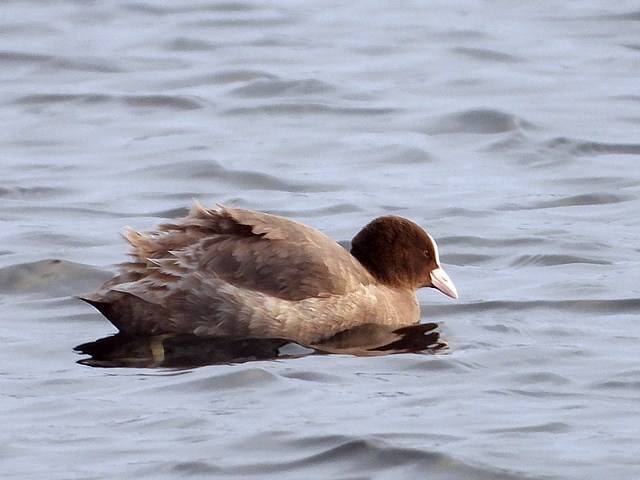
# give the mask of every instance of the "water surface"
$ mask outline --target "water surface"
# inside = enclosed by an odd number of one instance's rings
[[[61,1],[44,4],[16,1],[4,4],[0,21],[0,300],[0,399],[4,424],[0,445],[2,478],[330,478],[341,479],[440,478],[569,479],[638,477],[639,313],[640,117],[638,11],[637,2],[462,2],[240,2],[109,2],[90,5]],[[310,224],[343,243],[375,216],[393,212],[419,222],[439,241],[441,256],[462,297],[455,302],[431,290],[420,292],[424,323],[435,322],[446,352],[379,356],[315,355],[294,349],[285,358],[187,368],[90,368],[72,348],[116,333],[104,317],[72,297],[96,287],[113,273],[112,265],[125,259],[126,246],[118,234],[126,224],[142,230],[185,213],[192,199],[277,213]]]

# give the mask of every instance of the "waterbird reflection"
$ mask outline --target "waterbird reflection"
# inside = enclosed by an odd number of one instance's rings
[[[198,336],[190,334],[170,334],[147,337],[138,337],[120,333],[74,347],[76,352],[91,356],[77,361],[81,364],[95,367],[172,368],[190,368],[207,365],[237,363],[261,360],[295,358],[313,354],[345,354],[363,356],[385,355],[396,353],[436,353],[447,346],[440,338],[436,323],[424,323],[396,329],[375,325],[363,325],[353,329],[344,331],[321,343],[306,348],[284,339],[272,338],[243,338]]]

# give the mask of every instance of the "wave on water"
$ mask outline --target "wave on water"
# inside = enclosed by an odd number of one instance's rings
[[[38,298],[55,298],[75,295],[97,286],[112,276],[110,273],[83,264],[55,259],[11,265],[0,268],[0,293],[8,295],[23,295]]]
[[[493,134],[519,130],[523,128],[533,128],[533,124],[523,119],[512,113],[490,108],[477,108],[444,115],[436,119],[429,124],[425,130],[429,134],[444,134],[459,133],[482,134]]]
[[[223,182],[246,189],[254,189],[293,192],[307,192],[334,191],[338,189],[337,185],[324,184],[320,182],[307,182],[296,180],[291,180],[281,177],[250,170],[242,170],[225,167],[218,162],[211,160],[189,160],[180,163],[179,169],[174,162],[163,165],[156,164],[139,168],[130,173],[147,178],[151,177],[191,180],[209,179],[216,182]]]
[[[314,79],[304,80],[294,80],[290,81],[277,79],[261,79],[237,88],[234,92],[237,96],[252,98],[260,98],[273,97],[311,95],[330,92],[335,88],[326,83]]]
[[[551,149],[569,152],[576,156],[603,154],[640,155],[640,143],[615,143],[601,142],[569,138],[565,137],[557,137],[547,142],[546,146]]]
[[[267,440],[262,436],[254,437],[236,446],[238,451],[253,451],[252,457],[244,457],[241,463],[236,463],[232,457],[216,462],[209,460],[182,462],[163,466],[175,473],[195,475],[212,474],[242,475],[244,478],[277,474],[278,479],[299,478],[374,478],[378,479],[425,478],[440,480],[455,478],[464,478],[500,480],[526,480],[526,477],[498,469],[474,465],[439,451],[398,445],[381,435],[338,435],[303,438],[290,438],[276,433]]]
[[[471,314],[492,311],[508,311],[506,312],[541,310],[553,311],[557,313],[568,312],[575,314],[636,314],[640,309],[640,298],[624,298],[620,299],[588,299],[538,300],[487,301],[440,305],[437,308],[438,315],[466,313]],[[436,310],[436,307],[431,307],[432,312]]]
[[[309,115],[328,114],[362,116],[377,116],[388,115],[397,111],[393,108],[375,107],[360,107],[332,105],[318,102],[287,103],[279,102],[278,103],[252,106],[231,108],[224,112],[228,115],[244,115],[267,114],[287,115],[294,114],[300,115],[305,114]]]
[[[91,93],[83,94],[72,94],[51,93],[47,94],[33,94],[21,96],[13,102],[18,105],[39,106],[49,106],[53,104],[65,104],[78,103],[88,105],[103,105],[111,103],[127,106],[141,108],[149,107],[166,108],[177,110],[191,110],[203,108],[208,102],[198,97],[183,95],[142,94],[134,95],[118,94],[120,95]]]

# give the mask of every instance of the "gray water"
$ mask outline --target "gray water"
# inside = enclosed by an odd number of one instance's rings
[[[639,263],[640,209],[640,8],[635,1],[527,2],[488,1],[368,2],[61,2],[4,2],[0,11],[0,240],[0,476],[4,479],[200,478],[349,479],[448,478],[567,479],[640,477]],[[435,322],[448,346],[445,352],[381,356],[315,355],[186,369],[90,368],[72,348],[116,332],[95,310],[72,297],[99,286],[128,251],[118,232],[126,225],[142,230],[184,213],[194,197],[209,207],[217,203],[277,213],[310,224],[339,241],[348,241],[369,219],[390,212],[414,219],[438,240],[442,259],[462,298],[455,302],[432,290],[419,292],[424,322]]]

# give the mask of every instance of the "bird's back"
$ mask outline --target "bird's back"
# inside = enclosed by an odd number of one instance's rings
[[[241,314],[247,299],[264,302],[298,302],[305,299],[344,295],[374,281],[372,277],[352,255],[321,232],[294,221],[273,215],[246,210],[221,207],[211,211],[195,203],[187,217],[172,223],[161,225],[156,232],[141,233],[129,229],[124,235],[133,248],[132,261],[121,265],[119,275],[104,285],[99,292],[81,297],[97,308],[119,329],[132,334],[149,335],[180,331],[191,332],[200,326],[218,321],[220,334],[245,334],[260,310],[253,306],[248,319]]]

